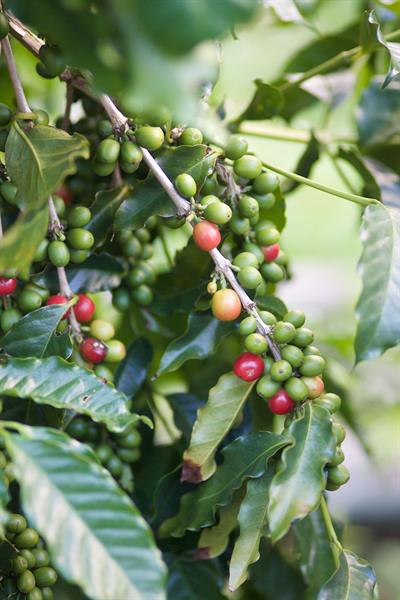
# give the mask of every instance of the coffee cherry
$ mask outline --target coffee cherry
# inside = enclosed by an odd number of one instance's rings
[[[122,312],[126,311],[129,308],[131,301],[129,292],[123,288],[114,289],[112,302],[116,309]]]
[[[107,341],[113,338],[115,334],[115,330],[112,324],[106,321],[100,320],[94,320],[90,325],[90,332],[92,336],[103,341]]]
[[[295,403],[289,395],[284,389],[280,389],[279,391],[272,396],[269,400],[268,404],[271,411],[275,414],[281,414],[279,415],[287,414],[293,411],[295,407]]]
[[[246,235],[250,230],[250,222],[248,218],[242,218],[238,213],[234,213],[230,221],[229,226],[233,233],[240,235]]]
[[[95,305],[93,301],[90,297],[85,294],[79,294],[77,303],[73,306],[73,310],[75,315],[77,319],[80,323],[86,323],[92,320],[95,309]]]
[[[42,548],[36,548],[32,550],[32,553],[35,558],[35,564],[36,568],[47,566],[50,562],[50,558],[48,552]]]
[[[28,564],[28,569],[30,569],[30,570],[35,566],[36,560],[32,551],[27,549],[22,549],[20,552],[20,556],[21,556],[26,559],[26,560]]]
[[[105,465],[105,466],[109,472],[110,472],[113,477],[117,478],[121,476],[123,469],[123,465],[119,457],[113,454],[110,458]]]
[[[34,570],[34,574],[37,586],[41,588],[46,587],[53,586],[56,582],[58,578],[56,571],[50,567],[41,567]]]
[[[344,440],[346,436],[346,432],[343,426],[339,423],[335,421],[335,422],[332,423],[332,430],[334,437],[335,435],[337,445],[340,445]]]
[[[137,461],[140,456],[140,449],[138,448],[127,448],[117,447],[116,450],[118,457],[126,463],[131,463]]]
[[[264,323],[271,326],[276,324],[277,321],[276,318],[271,312],[267,311],[258,311],[260,316]]]
[[[23,313],[27,313],[40,308],[42,304],[42,300],[41,296],[37,293],[28,289],[29,290],[23,290],[20,295],[18,299],[18,306]]]
[[[312,345],[309,345],[304,348],[303,349],[303,353],[305,356],[314,355],[322,356],[321,353],[321,352],[316,346]]]
[[[263,246],[262,249],[264,260],[269,263],[274,261],[277,257],[279,253],[279,245],[280,244],[276,243],[268,246]]]
[[[219,230],[217,226],[213,223],[206,221],[201,221],[194,226],[193,233],[193,238],[196,245],[202,250],[207,252],[217,247],[221,241],[221,235]]]
[[[171,114],[169,110],[164,106],[152,106],[145,109],[144,116],[145,120],[152,126],[160,126],[160,127],[164,125],[171,120]]]
[[[285,360],[277,360],[272,366],[270,372],[271,377],[274,381],[281,382],[285,381],[291,377],[292,373],[292,368],[289,362]]]
[[[264,172],[257,176],[252,183],[252,187],[256,194],[264,194],[271,193],[275,192],[279,185],[279,179],[275,174],[269,173]]]
[[[70,261],[75,264],[80,264],[84,262],[90,255],[90,252],[87,250],[82,250],[70,249]]]
[[[0,184],[0,193],[4,200],[8,203],[14,206],[17,202],[17,198],[18,188],[13,184],[9,181],[5,181]]]
[[[318,397],[323,393],[324,389],[324,383],[320,376],[314,377],[303,377],[301,378],[308,390],[308,394],[309,398],[314,399]]]
[[[290,377],[286,382],[284,387],[286,391],[292,399],[296,402],[301,402],[307,399],[308,395],[308,390],[301,378],[295,377]]]
[[[299,328],[303,326],[305,322],[305,316],[303,312],[299,310],[292,310],[285,314],[284,320],[291,323],[297,328]]]
[[[253,217],[258,216],[259,212],[259,205],[255,199],[246,195],[240,197],[238,204],[239,212],[242,217],[246,217],[251,219]]]
[[[257,327],[257,323],[255,318],[251,316],[248,316],[242,320],[239,326],[239,333],[246,336],[255,332]]]
[[[104,177],[109,175],[114,171],[116,163],[108,163],[102,162],[96,159],[96,155],[93,160],[92,163],[92,168],[95,174],[101,177]]]
[[[139,258],[141,254],[142,250],[142,246],[137,238],[133,237],[127,241],[123,243],[122,251],[125,256],[128,256],[134,258]]]
[[[68,215],[67,219],[68,223],[71,227],[77,228],[84,227],[90,221],[91,217],[91,211],[87,207],[83,206],[76,206],[71,209]]]
[[[125,358],[126,354],[126,349],[124,344],[120,340],[112,339],[107,342],[107,354],[105,358],[105,363],[112,363],[119,362]]]
[[[59,267],[65,267],[68,263],[70,259],[69,251],[67,246],[64,242],[60,241],[52,241],[48,246],[48,256],[50,261],[54,266]]]
[[[284,272],[281,267],[277,264],[273,262],[263,264],[261,268],[261,272],[265,280],[270,282],[277,283],[284,278]]]
[[[263,374],[264,370],[264,362],[261,357],[248,352],[245,352],[238,357],[235,362],[233,366],[233,370],[236,376],[246,381],[254,381],[259,378]]]
[[[54,600],[54,595],[52,590],[50,587],[46,587],[41,589],[42,596],[42,600]]]
[[[37,544],[39,540],[39,536],[35,529],[30,528],[26,528],[13,539],[13,543],[17,548],[22,549],[29,549],[34,548]]]
[[[241,303],[239,297],[233,289],[223,289],[217,291],[212,298],[211,306],[213,314],[218,320],[225,321],[231,321],[236,319],[241,314]]]
[[[96,150],[96,160],[105,163],[109,163],[114,164],[118,159],[120,152],[120,146],[119,142],[114,139],[107,138],[101,141],[98,146]]]
[[[16,513],[9,515],[5,526],[7,531],[13,533],[17,534],[23,532],[27,527],[27,522],[24,516]]]
[[[347,468],[343,465],[339,464],[338,466],[328,468],[328,480],[329,484],[339,486],[343,485],[348,482],[350,478],[350,474]]]
[[[43,600],[43,596],[41,590],[37,587],[34,588],[34,589],[29,592],[26,596],[26,600]]]
[[[27,570],[21,574],[17,579],[17,586],[20,592],[24,594],[28,593],[34,589],[36,585],[35,577],[30,570]]]
[[[312,377],[321,374],[325,368],[326,362],[321,356],[316,356],[310,355],[304,357],[304,361],[300,368],[300,373],[305,376]]]
[[[100,138],[107,138],[113,134],[113,129],[112,125],[110,121],[106,119],[105,119],[98,121],[96,127],[96,131]]]
[[[117,436],[117,442],[120,447],[127,449],[135,448],[136,447],[140,444],[141,438],[140,433],[135,430],[132,431],[127,433],[126,435],[122,436]]]
[[[41,262],[45,260],[47,256],[48,251],[48,247],[49,241],[45,237],[39,244],[35,252],[34,259],[33,257],[33,262]]]
[[[296,330],[294,326],[290,323],[283,321],[279,321],[274,327],[273,336],[275,341],[279,343],[287,343],[291,342],[296,334]]]
[[[258,195],[254,195],[254,196],[258,203],[261,210],[270,210],[274,206],[276,202],[276,198],[274,194],[272,193],[266,193],[268,194]]]
[[[114,374],[113,373],[109,368],[102,364],[98,364],[94,369],[94,372],[99,378],[104,380],[107,382],[113,382],[114,378]]]
[[[344,453],[343,453],[342,449],[338,446],[336,449],[335,454],[333,458],[328,464],[329,467],[332,467],[337,466],[342,463],[345,459]]]
[[[196,194],[197,186],[195,181],[192,176],[186,173],[180,173],[175,180],[175,185],[178,191],[183,197],[188,198],[192,197]]]
[[[223,225],[227,223],[231,220],[232,216],[232,211],[230,207],[226,204],[218,200],[218,201],[210,203],[206,208],[204,212],[204,215],[207,220],[218,225]]]
[[[266,399],[270,398],[276,394],[280,388],[280,383],[277,382],[271,379],[270,375],[264,375],[258,382],[256,388],[257,393],[263,398]]]
[[[255,267],[251,266],[247,266],[240,269],[237,277],[242,286],[249,289],[256,289],[262,281],[262,277],[260,272]]]
[[[9,33],[9,25],[8,20],[4,13],[0,13],[0,40],[4,39]],[[0,125],[3,125],[7,123],[2,123],[1,117],[0,119]]]
[[[293,339],[293,344],[302,348],[312,343],[314,336],[311,330],[305,327],[300,327],[302,328],[297,329],[296,333]]]
[[[39,52],[39,57],[45,67],[46,71],[52,76],[56,76],[60,75],[66,66],[64,58],[62,53],[57,46],[52,46],[45,44],[40,47]]]
[[[135,131],[135,135],[137,143],[148,150],[154,151],[161,147],[164,141],[164,132],[160,127],[142,126]]]
[[[139,164],[143,157],[142,152],[137,144],[130,141],[126,141],[121,144],[121,159],[124,163],[133,164]]]
[[[256,157],[251,155],[245,155],[235,161],[233,167],[235,172],[238,176],[243,177],[247,179],[255,179],[261,172],[262,168],[262,164],[260,160]]]
[[[281,354],[283,359],[287,360],[292,366],[292,367],[296,368],[300,367],[303,362],[304,356],[302,351],[298,347],[291,345],[285,345],[281,350]]]
[[[90,231],[80,228],[72,228],[67,233],[67,240],[70,245],[75,249],[80,250],[89,250],[93,245],[95,240],[93,235]]]
[[[0,321],[1,329],[5,332],[9,331],[12,327],[15,324],[19,321],[23,314],[17,309],[11,308],[12,309],[7,309],[2,312],[0,316]]]
[[[333,393],[327,393],[322,396],[316,399],[315,404],[316,404],[325,408],[332,414],[336,412],[340,409],[341,404],[341,400],[339,396]]]
[[[144,284],[142,284],[136,288],[132,291],[132,295],[133,299],[143,306],[148,306],[152,302],[154,297],[152,291],[150,287]]]
[[[246,139],[240,135],[236,134],[230,137],[225,148],[225,154],[227,158],[232,160],[236,160],[242,157],[247,151],[248,147],[248,143]]]
[[[60,294],[55,294],[48,297],[45,303],[47,305],[55,305],[64,304],[68,303],[68,299],[64,296]],[[67,318],[70,312],[70,309],[68,309],[63,316],[62,319],[63,320]]]
[[[256,238],[258,243],[262,246],[270,246],[277,243],[280,238],[280,234],[278,230],[267,223],[261,222],[256,228]]]
[[[261,354],[266,351],[268,346],[266,338],[262,335],[258,333],[252,333],[246,337],[245,341],[245,345],[246,349],[253,354]]]
[[[200,130],[196,128],[191,128],[189,127],[184,130],[181,135],[178,142],[182,145],[187,145],[194,146],[192,145],[202,144],[203,140],[203,136]]]
[[[11,564],[12,571],[17,575],[21,574],[22,573],[28,569],[28,561],[22,556],[17,556],[16,558],[12,559]]]
[[[89,362],[95,363],[99,363],[103,361],[107,354],[107,348],[104,343],[99,340],[95,338],[89,337],[84,340],[80,346],[79,350],[82,357]]]
[[[211,295],[215,294],[218,288],[217,283],[214,281],[212,281],[208,283],[207,288],[207,293]]]
[[[261,248],[256,244],[250,242],[246,242],[243,247],[244,251],[247,253],[253,254],[256,258],[258,262],[258,264],[262,264],[264,260],[263,254]],[[252,266],[256,266],[258,265],[254,265]]]
[[[3,297],[8,295],[14,292],[17,286],[17,280],[16,278],[12,278],[0,277],[0,297]]]
[[[98,458],[102,464],[106,464],[107,462],[111,457],[113,453],[112,448],[109,444],[103,443],[98,446],[97,447],[95,451]]]

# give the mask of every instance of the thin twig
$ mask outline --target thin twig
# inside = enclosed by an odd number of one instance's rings
[[[62,124],[62,129],[66,131],[68,131],[70,126],[70,116],[73,98],[73,94],[74,92],[72,84],[70,82],[66,82],[66,102],[64,114]]]
[[[21,82],[18,75],[15,62],[10,43],[8,37],[5,37],[1,42],[2,47],[7,67],[8,72],[10,77],[16,100],[17,108],[20,112],[29,113],[31,111],[24,93]]]

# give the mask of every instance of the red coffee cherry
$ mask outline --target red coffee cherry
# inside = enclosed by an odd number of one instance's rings
[[[279,245],[280,244],[276,243],[269,246],[266,246],[262,247],[262,251],[266,262],[273,262],[277,257],[279,253],[280,249]]]
[[[66,184],[62,184],[58,189],[54,191],[54,195],[56,195],[62,198],[65,204],[68,205],[72,202],[72,194],[70,190]]]
[[[6,296],[14,292],[17,286],[17,279],[15,278],[0,277],[0,297]]]
[[[88,322],[92,320],[95,309],[95,305],[93,301],[92,301],[90,297],[84,294],[78,294],[78,302],[73,306],[73,310],[77,319],[80,323],[84,323]]]
[[[87,361],[93,363],[99,363],[103,361],[106,356],[107,352],[107,348],[105,344],[99,340],[95,338],[89,337],[84,340],[80,346],[79,350],[82,357]]]
[[[217,226],[213,223],[206,221],[201,221],[200,223],[196,224],[193,230],[193,237],[196,245],[202,250],[207,252],[215,248],[220,244],[221,240],[221,235],[219,230]]]
[[[296,404],[284,389],[280,389],[278,392],[271,397],[268,403],[270,410],[275,414],[283,415],[292,412]]]
[[[264,371],[264,363],[263,359],[259,356],[248,352],[245,352],[238,357],[235,362],[233,368],[234,372],[237,376],[245,381],[253,381],[261,377]]]
[[[68,299],[64,296],[60,294],[55,294],[50,296],[49,296],[45,304],[47,305],[64,304],[68,302]],[[68,309],[63,316],[62,319],[63,320],[67,318],[70,312],[70,309]]]

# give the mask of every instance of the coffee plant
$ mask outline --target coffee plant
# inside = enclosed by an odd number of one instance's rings
[[[348,402],[299,306],[287,306],[279,297],[279,283],[295,275],[280,238],[285,225],[285,196],[300,184],[319,190],[323,202],[329,194],[359,205],[363,251],[359,264],[363,288],[357,307],[356,362],[376,357],[400,342],[400,237],[398,135],[399,88],[392,82],[400,71],[400,31],[395,29],[399,6],[394,2],[360,14],[357,25],[332,37],[316,31],[313,3],[259,1],[128,2],[42,0],[27,2],[0,2],[1,67],[0,140],[0,397],[0,598],[36,600],[77,597],[96,600],[207,599],[367,600],[379,598],[374,569],[343,544],[343,528],[329,513],[329,497],[350,479],[341,445],[348,427],[358,431]],[[274,82],[256,80],[254,95],[240,115],[228,123],[223,106],[212,99],[217,65],[199,50],[261,15],[264,9],[272,21],[295,22],[314,31],[315,40],[297,53]],[[328,115],[349,96],[357,108],[357,137],[347,144],[321,131],[305,132],[306,149],[294,173],[266,162],[252,150],[253,134],[274,137],[265,125],[276,116],[287,122],[284,139],[299,139],[299,133],[290,124],[300,112],[318,104]],[[344,162],[358,172],[363,190],[339,191],[309,177],[314,164],[326,153],[345,180]],[[31,53],[42,106],[25,91],[24,70],[19,68],[20,45]],[[43,108],[49,79],[66,95],[51,118]],[[385,22],[385,35],[379,24],[380,11]]]

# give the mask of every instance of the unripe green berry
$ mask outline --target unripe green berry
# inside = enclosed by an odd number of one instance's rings
[[[300,327],[302,328],[297,329],[296,333],[293,339],[292,343],[297,346],[302,348],[307,346],[313,342],[314,336],[311,330],[305,327]]]
[[[227,158],[232,160],[236,160],[240,158],[247,152],[248,148],[248,143],[245,138],[238,134],[233,134],[229,139],[225,148],[225,154]]]
[[[218,225],[223,225],[227,223],[231,220],[232,216],[232,211],[230,207],[226,204],[222,202],[218,201],[219,202],[213,202],[207,206],[204,212],[204,215],[207,220],[214,223]]]
[[[308,390],[304,382],[300,378],[296,377],[290,377],[285,384],[285,389],[291,398],[296,402],[301,402],[307,399],[308,394]]]
[[[273,380],[271,378],[269,375],[265,375],[261,378],[260,378],[256,386],[256,390],[258,394],[262,397],[266,399],[270,398],[276,393],[277,393],[281,386],[280,383]]]
[[[273,262],[268,263],[264,263],[261,267],[261,271],[262,275],[266,281],[276,283],[280,282],[284,277],[284,272],[280,266]]]
[[[115,164],[118,159],[120,152],[120,145],[118,141],[114,139],[108,138],[102,140],[97,147],[95,157],[97,161],[104,163],[111,164]]]
[[[291,377],[292,373],[292,367],[288,361],[284,360],[277,360],[272,366],[270,372],[271,377],[274,381],[281,382],[285,381]]]
[[[254,195],[254,197],[258,203],[260,209],[263,210],[270,210],[274,206],[276,202],[276,198],[274,194],[272,193],[267,193],[269,194],[258,195]]]
[[[254,317],[250,316],[248,316],[241,321],[239,327],[239,333],[246,336],[255,332],[257,327],[257,323]]]
[[[304,356],[302,350],[297,347],[293,345],[285,345],[281,350],[281,354],[283,359],[287,360],[292,366],[292,367],[296,368],[300,367],[303,362]]]
[[[164,132],[160,127],[142,126],[135,131],[135,135],[137,143],[148,150],[153,151],[159,149],[162,145],[164,141]]]
[[[271,193],[275,192],[279,185],[279,180],[277,176],[272,173],[268,173],[264,172],[255,178],[252,184],[253,189],[255,193],[260,194],[264,194]]]
[[[261,172],[262,168],[262,164],[260,160],[256,157],[251,155],[245,155],[235,161],[233,167],[235,172],[238,176],[243,177],[247,179],[255,179]]]
[[[192,145],[202,144],[203,140],[203,136],[200,130],[196,128],[189,127],[184,130],[181,135],[178,142],[182,145],[187,145],[194,146]]]
[[[70,245],[75,249],[80,250],[89,250],[93,246],[95,241],[93,235],[90,231],[80,228],[71,228],[67,233],[67,240]]]
[[[272,326],[276,324],[277,320],[276,318],[271,312],[262,310],[258,311],[260,316],[264,323],[265,323],[270,326]]]
[[[341,400],[339,396],[333,393],[326,393],[315,400],[315,404],[316,404],[325,408],[332,414],[336,412],[340,409],[341,404]]]
[[[262,277],[260,272],[254,267],[250,266],[246,266],[241,269],[240,270],[237,277],[242,286],[248,289],[256,289],[258,285],[262,282]]]
[[[332,430],[334,437],[335,435],[337,445],[340,445],[344,440],[346,436],[346,432],[343,426],[339,423],[335,421],[332,424]]]
[[[246,195],[240,197],[238,204],[239,212],[242,217],[252,218],[256,216],[258,217],[259,211],[259,205],[255,199]]]
[[[297,328],[301,327],[304,325],[305,321],[305,316],[303,312],[299,310],[294,310],[290,311],[285,315],[284,320],[291,323]]]
[[[316,356],[310,355],[304,357],[304,361],[300,368],[300,373],[304,376],[310,377],[322,374],[326,364],[326,361],[320,356]]]
[[[27,313],[37,309],[41,307],[42,303],[42,299],[40,295],[36,292],[28,289],[28,290],[24,289],[18,298],[18,307],[23,313]]]
[[[350,474],[347,468],[344,465],[340,464],[337,466],[328,468],[328,482],[331,484],[340,486],[345,484],[350,478]]]
[[[197,186],[195,181],[192,176],[186,173],[180,173],[175,180],[175,185],[180,195],[186,198],[192,197],[196,194]]]
[[[9,331],[12,327],[15,324],[22,318],[22,313],[18,309],[12,308],[11,309],[7,309],[2,312],[0,316],[0,321],[1,329],[5,332]]]
[[[234,213],[230,221],[229,226],[233,233],[240,235],[244,235],[248,233],[250,229],[250,224],[249,219],[240,217],[237,213]]]
[[[50,261],[54,266],[59,267],[65,267],[68,263],[70,259],[69,251],[67,246],[64,242],[60,241],[51,241],[48,246],[48,257]]]
[[[83,227],[88,224],[91,219],[91,211],[87,207],[83,206],[74,206],[69,212],[67,217],[67,221],[70,227],[78,228]]]
[[[256,256],[252,253],[250,252],[241,252],[234,258],[233,263],[233,264],[241,269],[246,267],[249,266],[256,268],[258,267],[258,260]]]
[[[115,330],[113,325],[109,322],[102,320],[95,319],[90,324],[90,334],[94,337],[102,341],[107,341],[112,339],[115,334]]]
[[[274,244],[278,242],[280,238],[280,233],[276,228],[272,227],[261,222],[261,224],[256,227],[256,238],[258,243],[263,246],[269,246]]]
[[[246,337],[244,342],[246,349],[253,354],[261,354],[265,352],[268,346],[266,338],[262,335],[258,333],[252,333]]]

